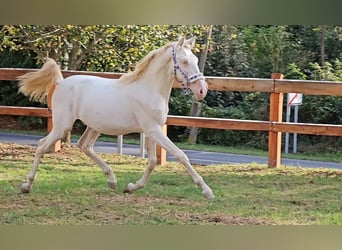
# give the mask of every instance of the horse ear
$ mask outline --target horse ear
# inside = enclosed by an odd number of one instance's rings
[[[179,36],[177,44],[178,49],[179,47],[180,49],[181,45],[182,47],[185,41],[185,38],[183,36]]]
[[[188,40],[188,44],[189,44],[191,49],[194,48],[196,41],[196,37],[192,37],[192,38]]]

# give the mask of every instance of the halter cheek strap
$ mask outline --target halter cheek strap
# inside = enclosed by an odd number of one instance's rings
[[[203,80],[205,79],[202,73],[200,72],[193,75],[189,77],[188,76],[182,69],[178,63],[177,64],[176,53],[175,45],[173,46],[172,47],[172,57],[174,65],[174,75],[176,80],[180,83],[181,83],[183,90],[185,94],[189,94],[190,92],[190,90],[188,88],[190,84],[196,81],[201,79]],[[185,82],[181,80],[177,77],[177,70],[182,75],[185,80]]]

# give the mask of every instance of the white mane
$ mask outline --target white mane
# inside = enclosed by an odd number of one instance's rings
[[[168,43],[168,44],[152,51],[148,54],[142,59],[138,62],[134,70],[131,72],[122,75],[120,79],[129,84],[135,81],[141,77],[143,76],[143,75],[149,67],[152,61],[166,52],[166,50],[172,46],[172,43]],[[171,56],[169,62],[168,64],[171,62]],[[165,65],[165,67],[168,67],[168,65]]]

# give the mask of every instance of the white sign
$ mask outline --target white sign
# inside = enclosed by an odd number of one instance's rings
[[[288,93],[287,96],[287,104],[288,106],[292,106],[301,105],[302,103],[303,98],[303,94],[299,93]]]

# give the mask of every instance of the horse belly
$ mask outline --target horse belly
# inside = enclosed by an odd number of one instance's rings
[[[80,118],[86,125],[99,132],[104,134],[113,135],[118,135],[131,133],[136,132],[142,132],[134,118],[126,114],[122,114],[121,112],[116,112],[118,113],[112,111],[108,112],[96,110],[92,110],[94,111],[89,111],[89,114],[84,115]]]

